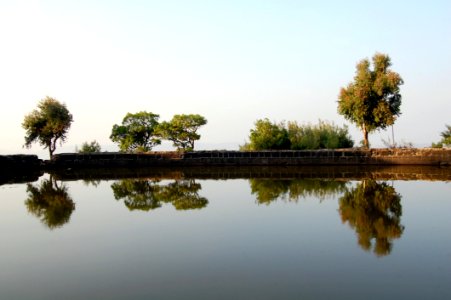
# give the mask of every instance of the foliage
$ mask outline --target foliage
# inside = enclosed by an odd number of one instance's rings
[[[29,114],[25,116],[22,126],[26,131],[25,140],[25,147],[30,148],[32,143],[37,142],[42,146],[49,149],[50,159],[52,157],[59,139],[61,145],[66,140],[68,131],[71,125],[73,118],[64,104],[62,104],[55,99],[47,96],[38,103],[38,109],[34,110]]]
[[[255,121],[255,128],[250,130],[250,141],[248,150],[272,150],[289,149],[290,143],[287,130],[285,128],[283,123],[277,124],[270,121],[266,118]]]
[[[400,218],[402,214],[401,197],[394,188],[385,183],[379,183],[373,180],[364,180],[364,181],[346,192],[339,200],[339,211],[343,222],[348,222],[351,228],[355,228],[358,238],[358,243],[364,250],[368,251],[372,248],[376,255],[381,256],[389,254],[392,248],[392,241],[400,237],[403,232],[404,228],[400,223]],[[371,245],[374,238],[375,244]]]
[[[403,81],[399,74],[390,70],[391,61],[388,55],[377,53],[372,57],[373,65],[373,70],[370,69],[370,63],[367,58],[361,61],[357,64],[354,81],[345,88],[341,88],[338,104],[338,112],[348,120],[356,124],[362,130],[364,138],[364,146],[369,148],[368,134],[377,129],[384,129],[388,126],[392,125],[400,114],[401,96],[399,92],[399,86],[403,84]]]
[[[313,125],[309,124],[305,125],[300,125],[296,122],[288,122],[288,134],[290,141],[292,150],[317,149],[351,148],[354,144],[354,143],[348,132],[347,126],[341,127],[338,126],[333,123],[320,120],[317,125]]]
[[[446,125],[446,130],[445,130],[442,132],[441,133],[442,139],[437,143],[432,143],[432,147],[435,148],[441,148],[445,146],[446,147],[451,147],[451,127],[450,125]]]
[[[60,227],[69,221],[72,213],[75,208],[75,205],[73,201],[70,197],[65,186],[58,187],[51,179],[49,180],[44,180],[39,187],[36,187],[31,184],[27,184],[27,189],[28,197],[25,204],[29,212],[37,216],[41,221],[45,225],[52,229]]]
[[[167,122],[162,122],[158,127],[157,131],[159,136],[160,136],[164,139],[172,141],[174,146],[179,150],[190,151],[194,149],[195,140],[199,140],[201,136],[197,132],[200,127],[207,124],[207,120],[202,116],[198,114],[183,114],[181,115],[174,115],[171,121]]]
[[[260,204],[264,204],[268,205],[273,201],[280,199],[296,202],[300,199],[312,196],[321,200],[338,195],[339,193],[343,193],[346,189],[346,182],[343,182],[332,180],[300,179],[290,180],[255,179],[250,179],[251,193],[256,195],[257,202]]]
[[[331,122],[321,121],[316,125],[307,124],[301,125],[294,121],[290,121],[287,125],[284,122],[280,123],[273,123],[267,119],[256,120],[255,129],[251,129],[250,136],[250,142],[240,146],[240,150],[285,150],[324,149],[347,148],[352,147],[354,143],[349,134],[347,126],[340,127]]]
[[[113,193],[116,200],[123,199],[126,206],[131,210],[142,210],[146,211],[155,209],[161,207],[163,203],[170,203],[178,210],[199,209],[205,207],[208,203],[207,199],[199,195],[198,192],[201,188],[201,185],[195,182],[195,180],[177,180],[166,185],[159,184],[159,181],[141,180],[133,180],[127,179],[112,184]]]
[[[101,151],[101,147],[99,143],[95,140],[94,140],[89,143],[88,142],[84,142],[79,150],[75,149],[79,153],[94,153],[99,152]]]
[[[158,145],[162,142],[155,133],[155,129],[157,128],[158,124],[159,115],[144,111],[133,114],[128,112],[122,121],[122,125],[115,124],[112,129],[112,132],[110,138],[113,142],[118,143],[121,151],[126,152],[141,152],[150,151],[154,146]]]

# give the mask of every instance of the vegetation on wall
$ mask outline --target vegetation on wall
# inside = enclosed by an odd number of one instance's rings
[[[81,147],[80,149],[76,148],[76,152],[81,153],[94,153],[99,152],[101,151],[101,147],[99,143],[95,140],[94,140],[90,142],[84,142]]]
[[[363,146],[369,148],[368,134],[377,129],[384,129],[393,124],[400,114],[401,96],[399,86],[403,84],[403,81],[399,74],[390,70],[391,63],[390,56],[383,54],[377,53],[372,57],[373,69],[370,68],[370,63],[368,59],[364,59],[357,64],[354,80],[346,87],[341,89],[338,102],[338,112],[348,120],[356,124],[362,131],[364,137]]]
[[[150,151],[154,146],[158,145],[162,142],[155,133],[155,130],[159,123],[158,124],[159,115],[150,112],[142,111],[137,113],[128,113],[123,119],[121,125],[114,124],[110,138],[111,140],[119,145],[120,150],[124,152],[141,152]]]
[[[168,122],[163,122],[158,126],[157,130],[157,134],[163,139],[169,140],[173,142],[173,146],[179,150],[190,151],[194,149],[195,141],[199,140],[201,136],[197,132],[201,126],[207,124],[207,120],[202,116],[198,114],[182,114],[180,115],[176,115]]]
[[[51,159],[54,153],[58,140],[61,144],[66,140],[68,131],[71,125],[73,118],[66,106],[55,99],[47,96],[38,103],[38,108],[34,110],[29,114],[25,116],[22,126],[26,131],[25,138],[25,147],[30,148],[34,142],[38,142],[44,149],[48,148],[50,157]]]
[[[331,122],[323,121],[320,120],[318,124],[314,125],[310,124],[300,124],[294,121],[277,123],[273,123],[267,119],[264,119],[255,121],[255,128],[250,130],[249,142],[241,146],[239,150],[306,150],[325,149],[348,148],[352,147],[354,143],[348,132],[347,126],[340,127]]]
[[[435,143],[432,143],[432,147],[435,148],[451,147],[451,127],[450,125],[446,125],[446,130],[445,130],[442,132],[441,133],[442,138],[439,142]]]

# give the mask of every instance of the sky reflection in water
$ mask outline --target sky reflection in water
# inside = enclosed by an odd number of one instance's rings
[[[380,298],[441,299],[450,297],[451,265],[450,213],[451,209],[450,186],[448,182],[363,180],[357,181],[335,181],[331,179],[269,179],[261,178],[226,180],[174,179],[141,178],[137,179],[74,181],[56,181],[47,176],[32,184],[0,185],[2,250],[0,261],[0,299],[49,299],[65,295],[64,299],[109,298],[219,299],[330,298]]]

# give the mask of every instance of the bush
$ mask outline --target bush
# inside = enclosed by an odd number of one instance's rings
[[[92,153],[99,152],[101,151],[101,147],[99,143],[95,140],[91,141],[93,142],[87,143],[89,142],[84,142],[79,150],[76,149],[76,152],[81,153]]]
[[[260,119],[255,122],[255,128],[251,130],[249,138],[250,142],[240,146],[240,150],[305,150],[347,148],[353,147],[354,143],[348,132],[347,126],[340,127],[331,122],[321,121],[316,125],[308,124],[301,125],[294,121],[288,122],[288,124],[283,123],[273,123],[266,119]]]
[[[348,132],[347,126],[340,127],[331,122],[321,121],[321,119],[317,125],[307,124],[301,125],[296,122],[288,122],[288,135],[292,150],[317,149],[325,149],[348,148],[353,147],[354,143]]]
[[[442,139],[437,143],[432,143],[432,147],[435,148],[451,147],[451,127],[450,125],[446,125],[446,130],[442,132],[441,133]]]
[[[290,142],[288,137],[288,133],[283,123],[277,124],[272,122],[267,119],[260,119],[255,122],[255,129],[251,129],[250,134],[250,143],[243,146],[240,148],[247,148],[247,150],[274,150],[289,149],[290,145]]]

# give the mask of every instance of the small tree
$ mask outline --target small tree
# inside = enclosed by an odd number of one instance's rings
[[[42,146],[49,149],[50,158],[52,158],[58,140],[60,141],[60,145],[66,140],[68,131],[71,125],[73,118],[66,107],[66,105],[59,102],[55,99],[47,96],[38,103],[38,108],[25,116],[22,126],[26,131],[25,140],[25,147],[30,148],[32,143],[37,142]]]
[[[101,151],[101,147],[99,143],[95,140],[94,140],[89,143],[88,142],[84,142],[79,150],[75,150],[79,153],[94,153],[99,152]]]
[[[242,148],[244,150],[273,150],[290,149],[290,141],[288,137],[288,133],[283,123],[275,124],[277,123],[272,123],[269,119],[265,118],[266,119],[260,119],[255,122],[255,128],[250,130],[249,144]]]
[[[174,146],[179,150],[190,151],[194,149],[195,141],[200,139],[200,136],[197,132],[200,127],[207,124],[207,120],[202,116],[198,114],[191,114],[187,115],[184,114],[180,115],[174,115],[171,121],[167,122],[162,122],[158,127],[158,134],[164,139],[172,141]]]
[[[368,134],[377,129],[384,129],[388,126],[392,125],[400,114],[401,96],[399,92],[399,86],[403,84],[403,81],[399,74],[390,70],[391,61],[388,55],[377,53],[372,57],[373,65],[373,70],[370,69],[370,63],[367,58],[357,64],[356,76],[354,78],[354,82],[350,83],[346,88],[342,88],[340,92],[338,104],[338,112],[350,121],[354,123],[362,130],[364,138],[364,147],[369,147]]]
[[[160,144],[161,140],[155,135],[155,130],[158,125],[159,115],[148,112],[143,111],[133,114],[128,112],[122,121],[122,125],[114,124],[110,138],[112,141],[118,143],[120,150],[125,152],[144,151],[150,151],[155,146]]]
[[[437,143],[432,143],[432,147],[435,148],[441,148],[444,146],[451,146],[451,127],[450,125],[446,125],[446,131],[445,129],[442,133],[441,131],[442,140]]]

